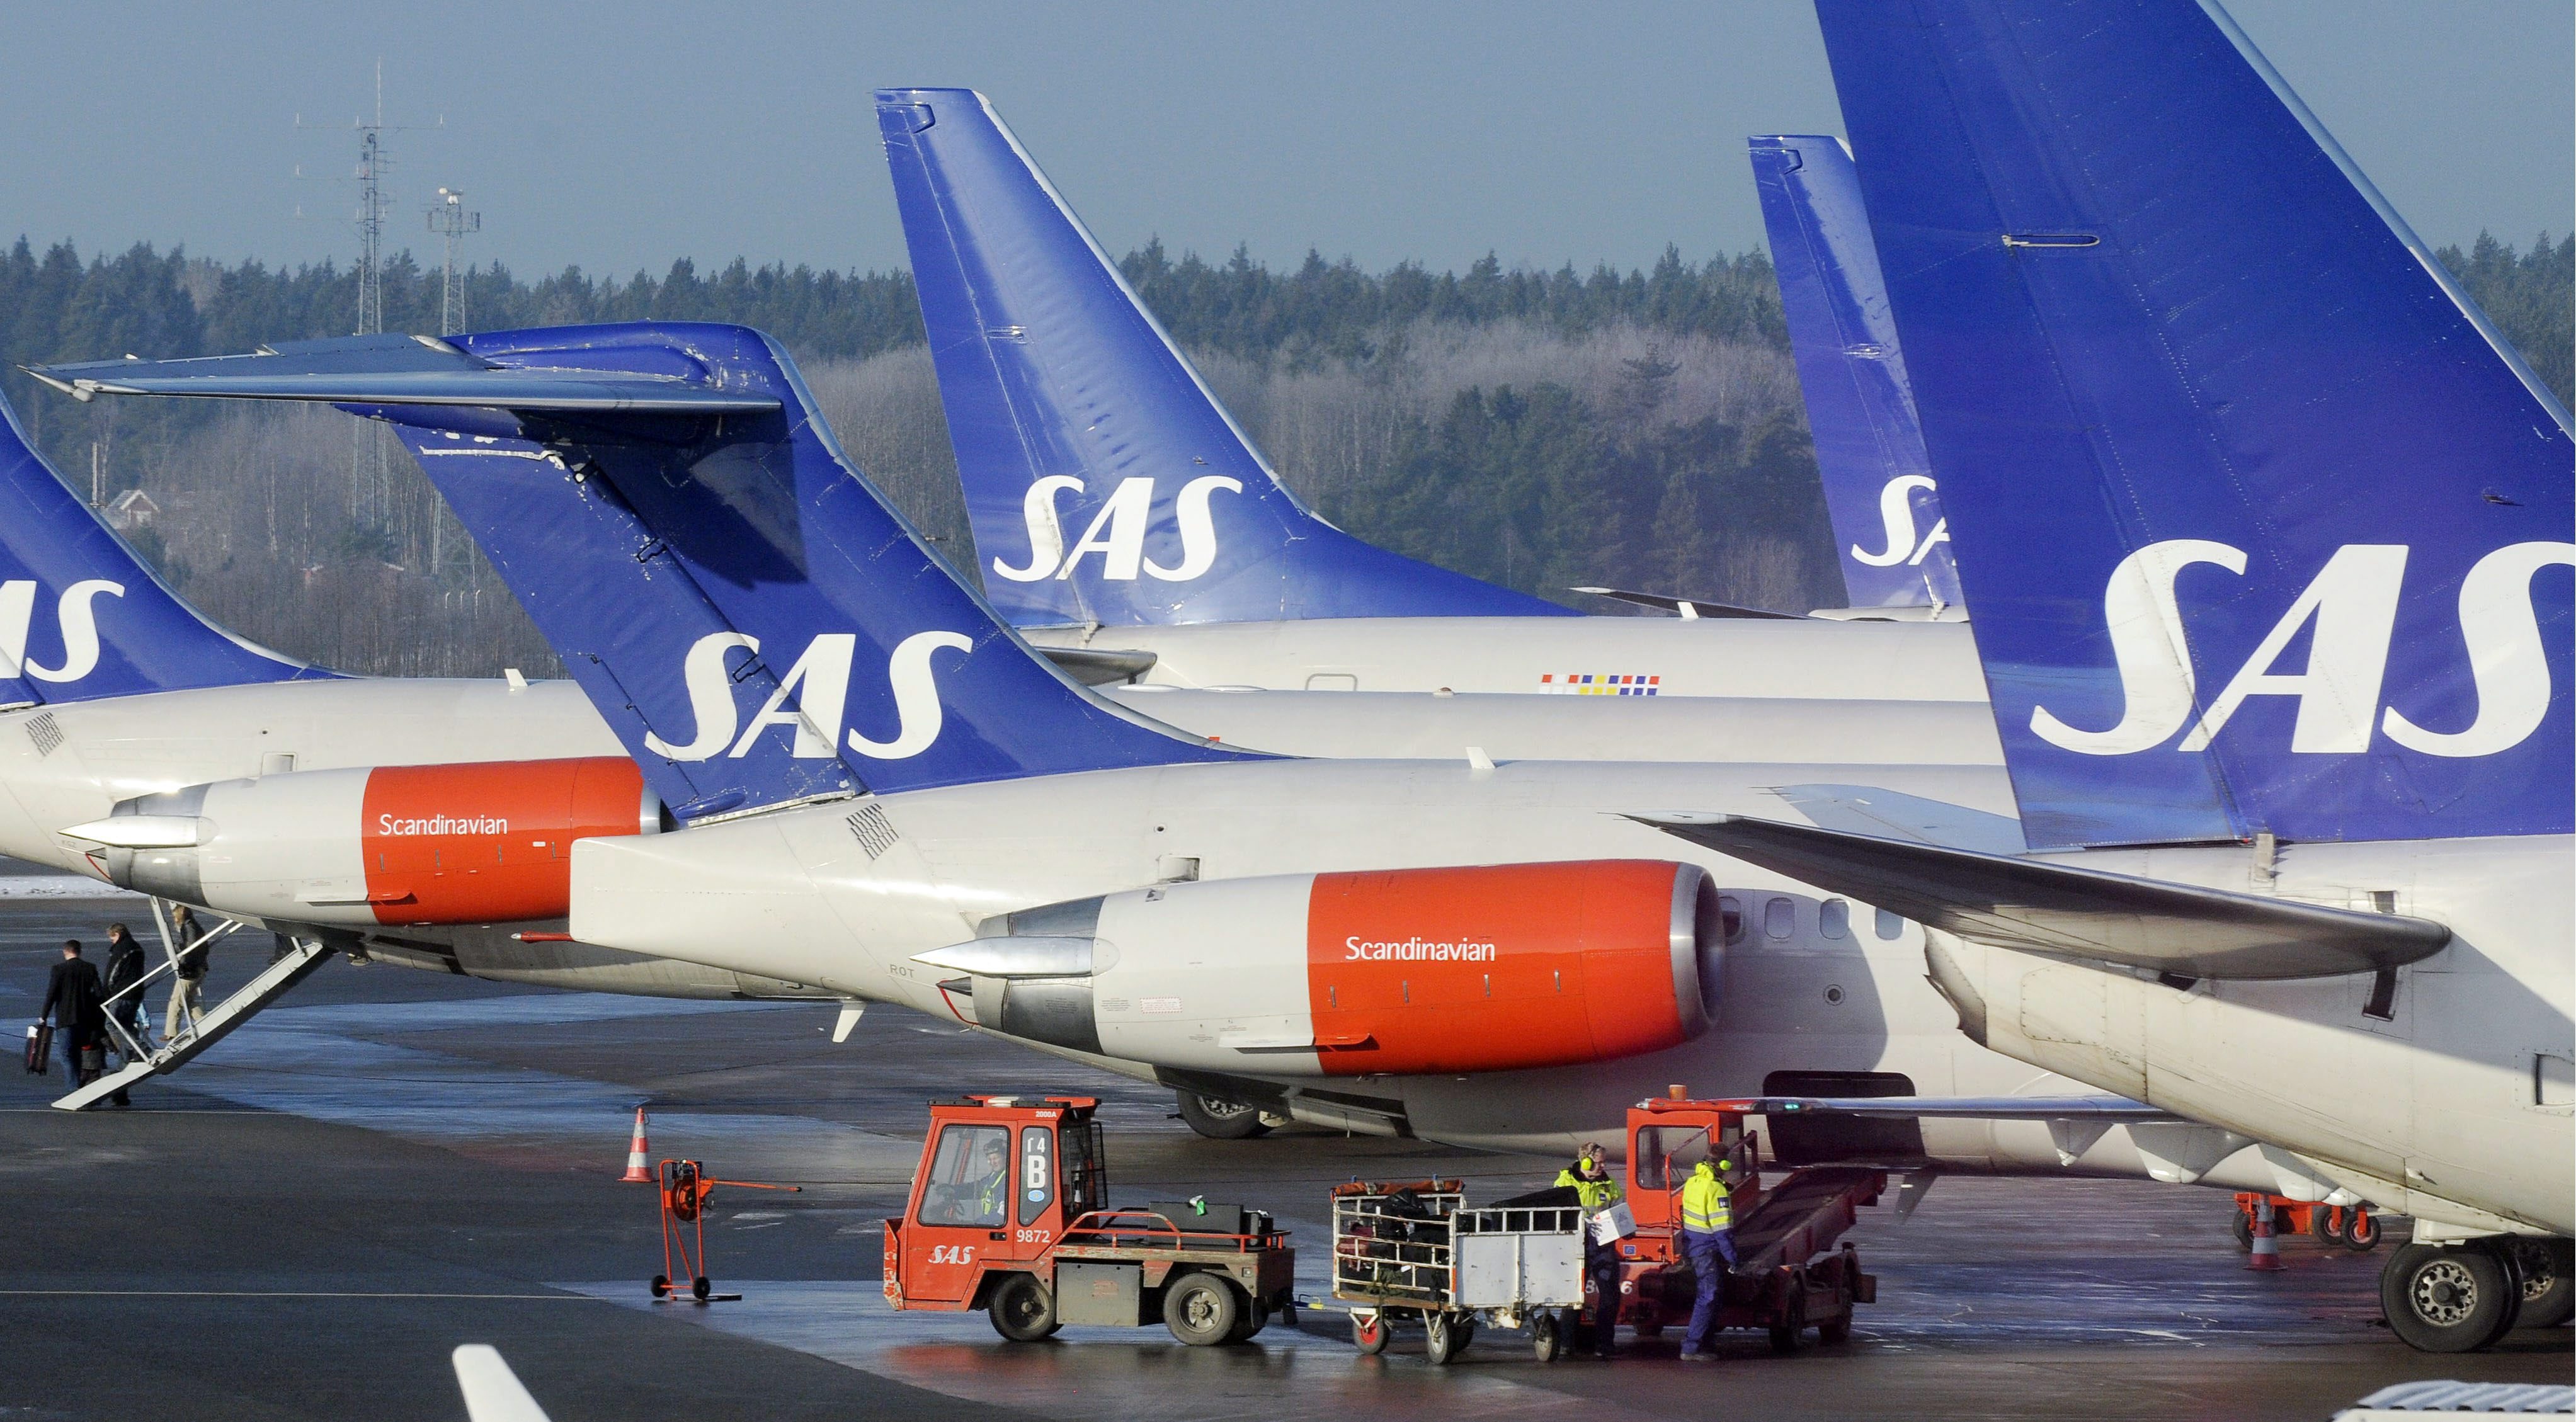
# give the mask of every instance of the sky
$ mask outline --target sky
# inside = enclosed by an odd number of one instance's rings
[[[0,6],[0,87],[23,134],[0,149],[0,239],[74,240],[85,255],[143,240],[209,257],[291,263],[353,254],[355,117],[372,113],[379,58],[391,154],[389,246],[433,253],[423,211],[437,186],[462,187],[485,224],[464,252],[531,276],[575,263],[596,274],[661,273],[676,256],[874,270],[906,264],[869,93],[879,85],[980,87],[1112,253],[1159,235],[1168,248],[1294,264],[1311,248],[1376,269],[1406,258],[1453,270],[1492,250],[1508,265],[1645,266],[1671,241],[1693,258],[1758,246],[1762,235],[1741,140],[1748,134],[1842,131],[1814,14],[1801,0],[1571,5],[1347,3],[1065,5],[772,0],[757,7],[665,3],[185,4],[124,0],[108,8],[14,1]],[[2438,247],[2490,229],[2517,245],[2576,226],[2576,8],[2561,0],[2235,0],[2230,12],[2419,233]]]

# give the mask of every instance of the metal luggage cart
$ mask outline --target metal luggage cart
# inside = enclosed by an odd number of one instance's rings
[[[1421,1323],[1429,1361],[1443,1365],[1465,1349],[1481,1324],[1528,1330],[1538,1359],[1551,1362],[1564,1351],[1573,1314],[1583,1306],[1581,1211],[1573,1206],[1494,1206],[1466,1209],[1458,1181],[1432,1180],[1400,1183],[1354,1182],[1334,1190],[1334,1298],[1353,1306],[1353,1341],[1364,1353],[1382,1353],[1398,1323]]]

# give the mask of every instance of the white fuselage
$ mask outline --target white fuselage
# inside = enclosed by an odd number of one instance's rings
[[[2300,845],[2281,850],[2272,877],[2257,874],[2249,851],[2207,848],[2085,852],[2071,861],[2116,872],[2430,919],[2452,928],[2453,941],[2435,956],[2399,969],[2386,1016],[2371,1016],[2372,976],[2284,982],[2202,982],[2183,992],[2147,978],[1948,939],[1934,944],[1934,976],[1960,1006],[1963,1024],[1988,1045],[2035,1065],[2301,1152],[2355,1191],[2392,1209],[2469,1231],[2516,1227],[2576,1234],[2576,1142],[2566,1066],[2576,1060],[2576,842],[2564,835],[2522,838]]]
[[[1275,1076],[1250,1052],[1232,1074],[1277,1084],[1301,1118],[1491,1147],[1554,1149],[1615,1125],[1632,1102],[1679,1082],[1704,1095],[1760,1094],[1774,1072],[1901,1073],[1916,1093],[1935,1095],[2067,1094],[2068,1083],[1965,1040],[1955,1012],[1926,984],[1921,930],[1848,904],[1848,928],[1832,930],[1815,891],[1625,819],[1622,812],[1688,809],[1783,814],[1771,786],[1848,780],[1849,767],[1511,763],[1481,772],[1458,762],[1288,762],[1105,772],[943,789],[788,810],[658,836],[583,840],[574,851],[572,928],[582,940],[796,980],[949,1018],[957,1012],[915,954],[963,942],[996,914],[1151,885],[1188,860],[1203,881],[1312,872],[1618,858],[1696,862],[1741,906],[1744,930],[1727,949],[1714,1025],[1699,1039],[1666,1051],[1572,1068],[1462,1076]],[[2191,1124],[2069,1132],[2042,1122],[1926,1122],[1925,1149],[1949,1168],[2201,1179],[2238,1188],[2306,1190],[2314,1183],[2291,1157]],[[2009,813],[2012,793],[1997,768],[1879,769],[1871,784],[1995,813]],[[1181,991],[1172,1026],[1219,1046],[1246,1022],[1197,1016]],[[1225,975],[1278,969],[1230,959],[1227,941],[1208,942],[1205,970]],[[1152,1078],[1156,1063],[1102,1061],[1114,1069]],[[878,812],[894,837],[862,832]]]
[[[1152,652],[1157,660],[1139,679],[1150,685],[1306,690],[1614,695],[1622,685],[1652,691],[1656,697],[1741,697],[1986,703],[1987,691],[1969,627],[1964,623],[1719,618],[1533,617],[1529,618],[1378,618],[1165,626],[1026,629],[1024,635],[1037,645]]]

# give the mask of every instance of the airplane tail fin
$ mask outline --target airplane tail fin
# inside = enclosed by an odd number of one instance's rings
[[[1236,754],[1176,733],[1094,697],[1034,655],[949,568],[844,455],[782,348],[747,327],[637,322],[430,338],[366,337],[282,346],[261,356],[56,367],[46,377],[76,391],[322,400],[391,423],[681,821],[695,822],[803,801],[1068,771],[1217,759]]]
[[[1827,136],[1756,136],[1747,142],[1850,605],[1855,608],[1959,606],[1961,598],[1948,538],[1854,165],[1840,140]]]
[[[1373,547],[1319,519],[1287,490],[984,98],[968,89],[879,90],[878,114],[988,597],[1015,625],[1140,624],[1387,616],[1568,615],[1568,609]]]
[[[146,693],[287,680],[331,675],[233,637],[183,602],[57,474],[0,401],[0,706],[55,704]]]
[[[2220,10],[2174,0],[1920,0],[1902,12],[1863,0],[1821,0],[1819,12],[1930,455],[1940,481],[2024,823],[2033,847],[2247,839],[2370,841],[2570,831],[2576,732],[2570,718],[2572,454],[2566,414]]]

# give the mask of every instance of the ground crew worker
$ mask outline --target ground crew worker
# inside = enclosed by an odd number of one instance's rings
[[[1605,1359],[1615,1356],[1615,1332],[1620,1300],[1620,1267],[1615,1241],[1602,1238],[1596,1217],[1621,1201],[1623,1190],[1606,1168],[1606,1152],[1598,1143],[1586,1143],[1573,1163],[1561,1171],[1554,1183],[1559,1188],[1573,1188],[1583,1212],[1585,1271],[1595,1290],[1594,1339],[1596,1356]]]
[[[982,1159],[983,1173],[975,1183],[975,1209],[978,1222],[987,1225],[1006,1224],[1006,1207],[1011,1195],[1007,1166],[1007,1147],[1001,1138],[986,1142]]]
[[[1732,1270],[1737,1260],[1731,1239],[1732,1221],[1731,1187],[1707,1159],[1700,1160],[1681,1190],[1681,1241],[1697,1281],[1695,1301],[1681,1356],[1686,1360],[1711,1360],[1725,1272]]]

